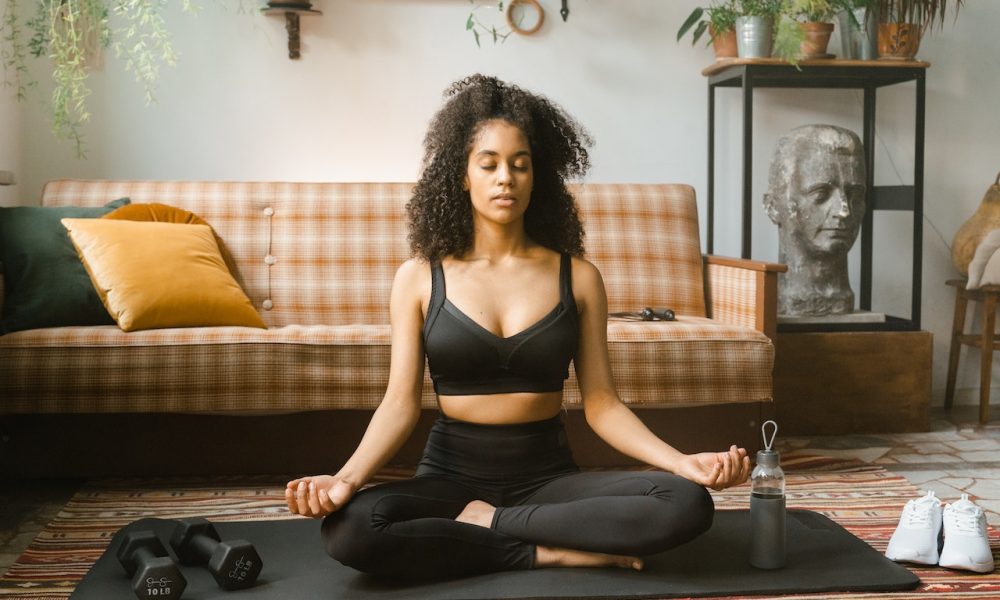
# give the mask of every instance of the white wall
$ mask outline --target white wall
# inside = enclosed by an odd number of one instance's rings
[[[92,79],[92,123],[85,128],[89,159],[78,161],[71,146],[50,137],[44,110],[37,101],[21,104],[22,198],[37,198],[44,181],[59,177],[243,180],[413,180],[417,175],[425,126],[448,83],[473,72],[492,73],[557,100],[589,128],[596,139],[589,182],[688,182],[705,198],[707,85],[700,71],[712,61],[710,50],[674,41],[677,28],[699,0],[571,0],[569,21],[559,19],[560,0],[542,0],[547,19],[539,34],[476,47],[464,25],[470,4],[457,0],[313,0],[324,16],[302,18],[303,56],[298,62],[287,59],[284,23],[279,19],[237,13],[231,0],[219,1],[193,17],[172,8],[169,17],[181,63],[163,71],[156,105],[144,107],[140,89],[112,56]],[[1000,92],[1000,65],[995,23],[1000,22],[1000,1],[969,0],[957,19],[924,41],[919,57],[932,63],[927,78],[923,327],[935,333],[934,382],[936,402],[941,402],[953,299],[943,281],[955,276],[948,247],[956,230],[975,209],[1000,167],[1000,118],[995,111]],[[862,131],[860,91],[759,90],[756,100],[754,258],[776,260],[777,239],[759,204],[776,137],[800,123],[827,122]],[[877,184],[912,183],[913,83],[879,92]],[[722,90],[719,97],[719,214],[716,253],[737,254],[737,203],[741,115],[736,91]],[[909,310],[910,224],[898,214],[877,219],[876,309],[906,316]],[[969,389],[979,384],[968,359],[958,386]]]

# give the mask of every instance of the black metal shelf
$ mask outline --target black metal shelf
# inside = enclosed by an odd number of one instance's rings
[[[779,331],[915,331],[920,329],[920,309],[922,249],[925,77],[929,63],[921,61],[894,61],[818,60],[801,61],[797,67],[778,59],[723,59],[702,71],[708,79],[709,104],[708,130],[707,253],[714,253],[715,197],[715,101],[717,88],[742,88],[743,114],[742,172],[742,224],[741,257],[751,259],[752,225],[752,179],[753,93],[755,88],[795,88],[860,89],[864,90],[863,137],[867,175],[866,210],[861,229],[861,271],[859,297],[859,309],[871,310],[873,275],[873,211],[910,211],[913,217],[913,248],[911,313],[909,318],[888,316],[886,323],[822,324],[779,324]],[[916,82],[914,137],[914,184],[901,186],[874,186],[875,122],[876,93],[878,88],[912,81]]]

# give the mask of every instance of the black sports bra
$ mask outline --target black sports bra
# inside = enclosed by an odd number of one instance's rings
[[[560,266],[560,301],[554,309],[528,328],[510,337],[501,338],[471,319],[447,299],[444,275],[440,260],[432,263],[432,290],[423,330],[424,346],[435,391],[443,395],[475,395],[520,392],[546,392],[561,391],[568,374],[569,363],[575,357],[578,341],[578,312],[572,290],[570,254],[563,254]]]

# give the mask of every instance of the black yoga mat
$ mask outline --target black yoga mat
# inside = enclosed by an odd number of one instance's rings
[[[718,511],[710,531],[684,546],[647,558],[645,571],[637,572],[615,568],[542,569],[491,574],[447,581],[400,584],[369,577],[328,558],[321,546],[318,521],[300,520],[225,522],[215,524],[222,539],[242,538],[253,542],[265,565],[255,588],[229,592],[219,589],[207,571],[197,567],[181,567],[189,585],[182,598],[190,600],[294,599],[353,600],[457,600],[571,598],[592,599],[657,598],[751,594],[776,594],[839,591],[891,591],[915,589],[920,580],[906,569],[888,559],[826,517],[810,511],[790,509],[787,520],[788,565],[775,571],[760,571],[747,564],[749,516],[747,511]],[[150,529],[167,541],[173,526],[170,520],[141,519],[123,528],[73,593],[70,600],[134,599],[129,582],[115,555],[124,530]]]

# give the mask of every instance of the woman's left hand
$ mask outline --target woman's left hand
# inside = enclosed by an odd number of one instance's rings
[[[745,482],[749,476],[750,468],[749,458],[745,449],[732,445],[728,452],[705,452],[683,456],[674,472],[696,483],[717,491]]]

